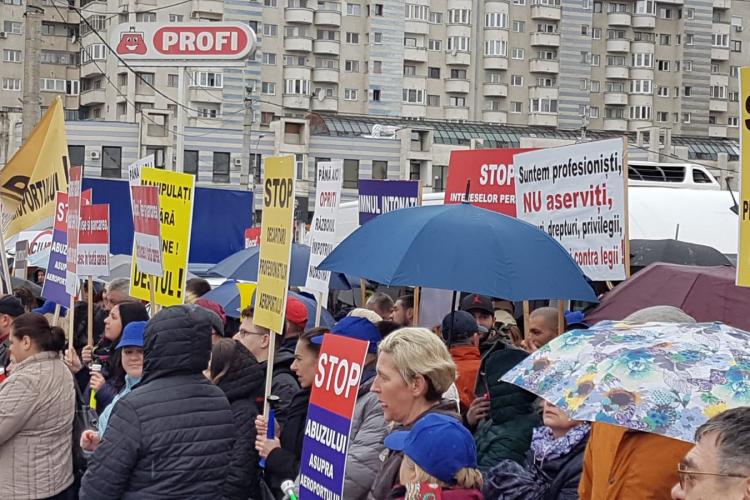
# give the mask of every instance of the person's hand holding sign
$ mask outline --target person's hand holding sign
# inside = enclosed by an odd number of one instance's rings
[[[275,449],[281,446],[278,438],[269,439],[266,437],[268,425],[264,416],[260,415],[255,419],[256,433],[256,441],[255,445],[260,457],[265,459]]]

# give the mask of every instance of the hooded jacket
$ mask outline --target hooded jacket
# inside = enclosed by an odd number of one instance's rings
[[[385,449],[380,456],[382,464],[378,474],[374,479],[368,498],[371,500],[382,500],[388,498],[393,488],[398,482],[400,469],[403,458],[403,452],[399,452]],[[443,399],[437,404],[419,416],[409,425],[395,425],[389,431],[389,433],[408,430],[420,419],[424,416],[431,413],[438,413],[452,416],[460,421],[460,417],[456,412],[456,401]]]
[[[260,497],[258,486],[258,466],[259,458],[255,448],[256,431],[255,419],[260,412],[255,401],[258,396],[263,396],[264,388],[264,380],[263,368],[239,342],[235,342],[234,356],[226,373],[216,384],[223,391],[230,403],[236,434],[231,453],[231,458],[223,490],[225,500],[243,500]]]
[[[348,449],[343,494],[347,500],[365,499],[380,467],[380,461],[379,457],[384,448],[383,442],[386,432],[386,428],[382,408],[375,393],[369,392],[375,377],[374,366],[365,368],[358,393],[353,416]]]
[[[152,500],[168,498],[215,499],[225,484],[235,433],[230,405],[222,390],[203,377],[202,372],[208,364],[211,347],[211,326],[207,311],[193,304],[166,308],[149,321],[144,334],[144,367],[142,380],[131,392],[118,401],[112,412],[106,434],[93,456],[82,482],[80,499],[99,499]]]

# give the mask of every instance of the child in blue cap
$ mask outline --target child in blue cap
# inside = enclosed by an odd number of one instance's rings
[[[409,500],[445,499],[450,500],[480,500],[484,498],[481,491],[483,481],[481,472],[477,468],[477,460],[475,443],[472,435],[458,420],[450,416],[436,413],[430,413],[418,420],[410,430],[390,434],[385,440],[385,447],[395,451],[402,451],[404,455],[400,471],[400,484],[392,492],[390,498]]]

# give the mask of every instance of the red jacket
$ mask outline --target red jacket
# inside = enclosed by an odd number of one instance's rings
[[[475,390],[481,363],[481,355],[479,349],[473,345],[464,345],[450,348],[450,353],[457,367],[457,375],[456,386],[460,394],[461,412],[465,413],[475,398]]]

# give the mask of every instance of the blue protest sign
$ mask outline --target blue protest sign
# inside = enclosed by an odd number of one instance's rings
[[[420,185],[419,181],[401,180],[371,180],[359,179],[359,224],[361,225],[379,215],[398,209],[417,206],[421,204]]]

